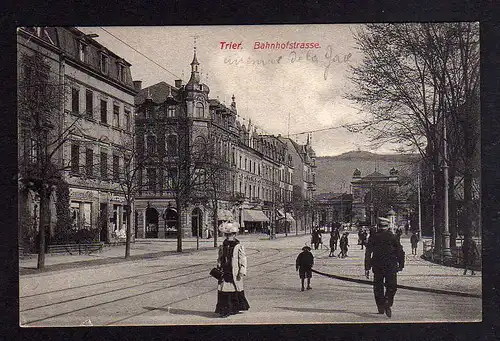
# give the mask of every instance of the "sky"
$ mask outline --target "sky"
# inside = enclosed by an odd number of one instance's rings
[[[343,98],[344,94],[352,89],[348,77],[350,73],[349,66],[358,64],[362,57],[356,48],[353,33],[360,25],[266,25],[244,26],[191,26],[95,27],[78,27],[86,34],[94,33],[100,35],[94,39],[133,65],[131,71],[133,80],[142,80],[142,86],[146,87],[162,81],[172,85],[176,79],[189,80],[195,43],[202,82],[210,87],[209,98],[217,98],[229,105],[234,94],[239,115],[245,124],[249,119],[261,133],[289,136],[300,143],[305,143],[307,135],[299,133],[325,129],[359,121],[367,116],[355,104]],[[344,127],[311,133],[312,144],[317,156],[331,156],[354,150],[365,150],[377,153],[392,153],[390,146],[373,150],[368,147],[366,135],[348,132]],[[260,49],[255,42],[264,43],[314,43],[313,48]]]

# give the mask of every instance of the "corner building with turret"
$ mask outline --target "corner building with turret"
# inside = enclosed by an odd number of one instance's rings
[[[137,238],[175,238],[180,227],[183,238],[197,236],[204,238],[212,236],[216,227],[223,221],[230,220],[240,222],[240,233],[266,232],[276,228],[286,206],[292,199],[294,165],[286,143],[276,136],[260,134],[251,122],[243,123],[238,114],[235,96],[229,106],[209,97],[210,88],[200,80],[199,65],[195,51],[191,66],[191,77],[185,85],[182,80],[176,80],[174,86],[163,82],[142,89],[140,80],[133,83],[138,93],[135,99],[136,111],[135,123],[138,159],[141,163],[139,180],[142,185],[139,193],[135,198],[135,232]],[[216,184],[207,180],[209,167],[216,175]],[[178,205],[179,196],[184,205]],[[199,150],[210,151],[206,154]]]

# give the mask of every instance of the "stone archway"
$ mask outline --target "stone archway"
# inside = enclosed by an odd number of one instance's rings
[[[191,224],[192,230],[192,236],[194,237],[199,236],[200,238],[202,237],[203,229],[203,213],[200,208],[196,207],[197,208],[194,208],[191,214],[191,218],[192,226]]]
[[[155,208],[149,207],[146,210],[146,227],[145,237],[148,238],[158,238],[158,222],[159,214],[158,212]]]
[[[164,229],[165,227],[165,238],[174,237],[176,237],[178,228],[177,225],[177,221],[178,215],[176,209],[169,207],[163,212],[163,217],[165,224]]]

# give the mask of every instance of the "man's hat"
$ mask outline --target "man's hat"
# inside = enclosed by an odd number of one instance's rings
[[[388,218],[382,217],[378,217],[379,227],[388,227],[389,223],[390,225],[390,220]]]
[[[311,248],[307,245],[306,245],[301,249],[304,251],[311,251]]]

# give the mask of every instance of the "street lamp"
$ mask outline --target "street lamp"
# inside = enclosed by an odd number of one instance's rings
[[[446,124],[446,120],[444,117],[443,124],[443,160],[442,165],[444,180],[444,232],[443,230],[444,243],[442,252],[445,259],[451,258],[450,240],[449,225],[449,199],[448,195],[449,181],[448,171],[447,156],[447,137]]]

